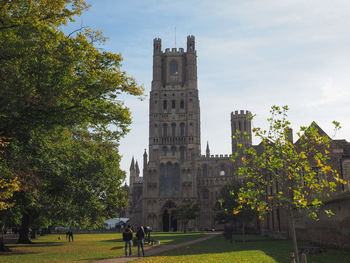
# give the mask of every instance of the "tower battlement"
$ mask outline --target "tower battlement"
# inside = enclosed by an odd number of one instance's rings
[[[237,111],[231,112],[231,118],[238,117],[247,117],[251,115],[251,112],[247,110],[235,110]]]
[[[169,49],[171,48],[166,48],[165,50],[165,54],[173,54],[175,53],[180,54],[184,53],[184,49],[182,48],[176,49],[178,48],[173,48]]]
[[[188,35],[187,38],[187,40],[194,40],[195,38],[195,36],[193,35]]]
[[[224,160],[229,159],[233,156],[230,154],[216,154],[214,155],[207,156],[205,155],[201,155],[201,160],[209,159],[213,159],[218,160],[222,159]]]
[[[237,110],[233,112],[231,112],[231,120],[232,142],[232,153],[239,152],[240,152],[240,148],[236,145],[238,144],[242,144],[244,148],[245,147],[249,147],[252,145],[251,132],[251,118],[248,118],[251,116],[251,112],[247,110]],[[248,138],[244,135],[244,134],[248,134]],[[237,136],[237,131],[240,135]]]

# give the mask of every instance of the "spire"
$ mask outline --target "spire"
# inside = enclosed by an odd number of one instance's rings
[[[147,160],[148,156],[145,148],[143,156],[143,164],[144,170],[146,168],[147,164]]]
[[[209,157],[210,155],[210,153],[209,144],[207,140],[206,154],[206,157]]]
[[[137,160],[135,165],[136,173],[136,177],[139,177],[140,170],[139,169],[138,161]]]
[[[134,157],[132,157],[132,159],[130,167],[130,171],[133,170],[135,170],[135,166]]]

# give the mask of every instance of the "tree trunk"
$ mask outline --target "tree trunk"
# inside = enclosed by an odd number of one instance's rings
[[[245,242],[245,224],[244,215],[242,218],[242,235],[243,245]]]
[[[31,233],[31,239],[36,239],[37,237],[37,230],[34,228]]]
[[[4,239],[4,229],[5,225],[3,224],[1,224],[1,228],[0,241],[0,251],[5,252],[10,252],[11,250],[5,246]]]
[[[294,250],[296,261],[296,263],[299,263],[298,249],[297,242],[295,227],[295,223],[294,214],[292,210],[289,211],[290,216],[289,221],[290,219],[290,224],[291,232],[293,243]]]
[[[28,244],[32,243],[29,238],[29,215],[27,212],[23,212],[22,222],[21,227],[19,232],[19,236],[18,243],[21,244]]]
[[[189,222],[185,221],[184,224],[184,233],[186,233],[187,229],[187,223]]]

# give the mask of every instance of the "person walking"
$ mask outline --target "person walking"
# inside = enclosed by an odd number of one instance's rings
[[[132,246],[133,232],[129,224],[125,230],[124,229],[123,236],[123,241],[125,241],[125,256],[127,256],[127,248],[129,245],[129,256],[131,256],[132,252]]]
[[[143,226],[140,226],[137,231],[136,236],[138,248],[138,257],[140,257],[140,246],[142,249],[142,254],[144,258],[144,242],[145,234]]]

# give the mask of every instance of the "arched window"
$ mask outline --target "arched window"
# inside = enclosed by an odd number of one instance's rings
[[[206,177],[208,175],[208,171],[207,164],[204,164],[202,168],[203,172],[203,176]]]
[[[185,124],[184,123],[180,123],[180,136],[185,136]]]
[[[171,124],[172,136],[174,137],[175,136],[176,128],[176,124],[174,123]]]
[[[180,109],[184,109],[184,101],[182,99],[180,102]]]
[[[205,199],[205,200],[209,198],[209,192],[206,188],[205,190],[203,190],[202,194],[202,198]]]
[[[167,163],[167,168],[166,168],[167,170],[166,183],[167,181],[166,186],[166,192],[170,194],[171,193],[172,185],[173,187],[172,183],[173,173],[172,174],[173,170],[173,165],[171,163]]]
[[[225,176],[226,172],[225,168],[225,164],[221,164],[220,169],[220,174],[221,176]]]
[[[178,194],[179,193],[180,185],[180,173],[179,164],[175,164],[175,168],[174,179],[175,192]]]
[[[176,105],[176,104],[175,100],[172,100],[172,109],[175,109]]]
[[[170,62],[170,75],[178,75],[178,63],[174,60]]]
[[[168,150],[166,146],[165,145],[162,149],[163,153],[163,156],[167,156],[167,150]]]
[[[167,137],[167,124],[163,124],[163,137]]]
[[[173,146],[171,148],[172,155],[174,156],[176,153],[176,148],[177,147]]]
[[[182,162],[185,158],[185,147],[181,146],[180,149],[180,158]]]
[[[163,194],[165,190],[165,185],[166,179],[165,181],[166,177],[165,179],[166,175],[165,172],[166,172],[164,164],[161,164],[160,167],[160,193]]]
[[[167,109],[167,100],[164,100],[163,103],[163,109]]]

